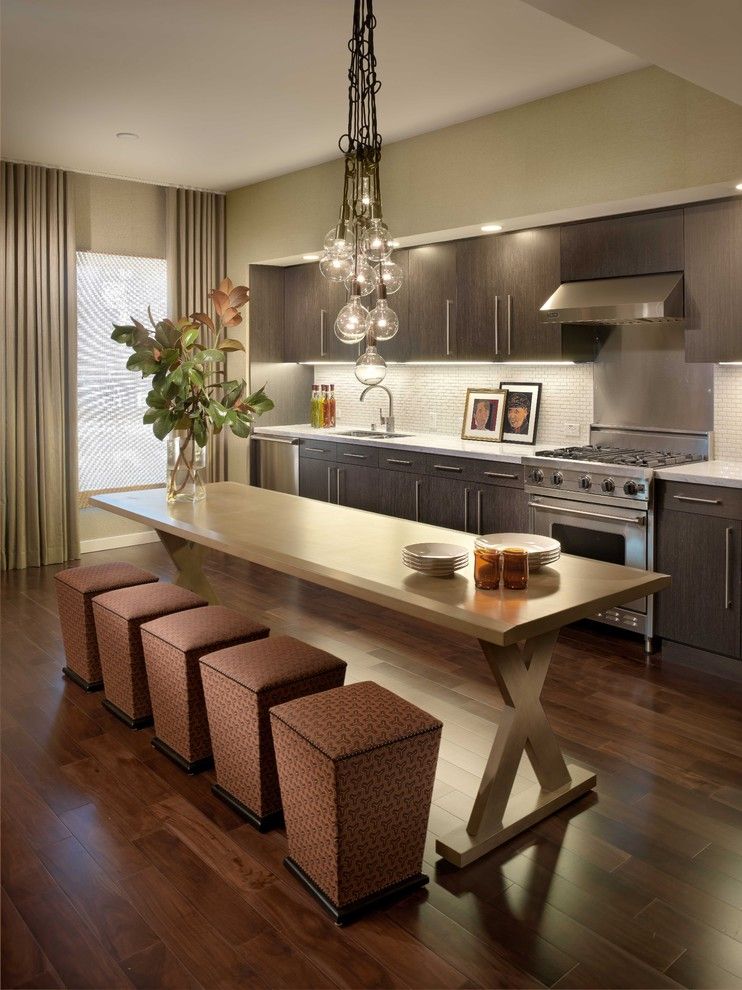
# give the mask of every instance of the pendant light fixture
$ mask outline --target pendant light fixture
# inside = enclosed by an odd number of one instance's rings
[[[339,313],[335,323],[335,334],[343,343],[356,344],[365,338],[366,350],[356,362],[356,378],[365,384],[381,382],[386,372],[386,365],[376,348],[377,341],[390,339],[398,332],[399,320],[386,298],[401,288],[403,276],[402,269],[390,259],[394,244],[383,218],[379,173],[382,139],[377,129],[376,95],[381,85],[377,78],[374,45],[375,19],[372,0],[354,0],[353,33],[348,45],[350,53],[347,132],[339,139],[339,147],[345,158],[343,191],[338,220],[326,235],[320,266],[323,275],[331,281],[344,282],[349,292],[349,300]],[[374,294],[376,299],[366,305],[361,300]]]

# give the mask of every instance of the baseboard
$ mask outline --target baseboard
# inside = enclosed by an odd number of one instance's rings
[[[734,681],[742,681],[742,663],[740,659],[727,657],[663,639],[662,644],[661,660],[664,665],[670,664],[683,666],[702,671],[708,674]]]
[[[137,532],[80,541],[80,553],[82,554],[143,544],[159,541],[156,532],[149,530]]]

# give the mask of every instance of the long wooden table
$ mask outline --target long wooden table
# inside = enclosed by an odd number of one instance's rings
[[[218,599],[202,569],[203,553],[207,547],[477,638],[506,703],[468,824],[437,840],[437,852],[456,866],[465,866],[594,787],[597,777],[585,768],[567,764],[539,699],[559,631],[564,625],[661,590],[671,583],[666,575],[565,555],[557,564],[531,576],[527,592],[475,590],[472,567],[444,581],[411,571],[401,563],[401,547],[423,541],[452,542],[473,549],[472,535],[224,481],[207,487],[207,498],[200,503],[168,505],[163,489],[97,495],[90,500],[93,505],[152,526],[178,569],[177,583],[216,603]],[[513,781],[525,749],[539,783],[512,797]]]

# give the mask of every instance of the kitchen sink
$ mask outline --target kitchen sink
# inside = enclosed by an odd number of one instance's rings
[[[411,436],[410,434],[367,430],[355,430],[336,434],[337,436],[361,438],[380,439],[405,438]]]

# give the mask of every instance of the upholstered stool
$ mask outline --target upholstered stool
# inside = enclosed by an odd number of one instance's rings
[[[102,704],[131,728],[137,729],[153,724],[152,713],[140,631],[141,624],[156,618],[207,605],[207,601],[190,591],[168,583],[159,583],[153,586],[142,585],[116,590],[98,596],[92,601],[98,646],[104,684],[105,697]]]
[[[290,700],[342,686],[347,663],[328,653],[288,636],[280,636],[231,647],[202,656],[200,665],[217,780],[211,789],[262,832],[280,823],[282,819],[280,793],[271,733],[269,709]]]
[[[70,568],[57,572],[55,576],[58,608],[67,663],[62,672],[74,682],[88,691],[100,690],[103,686],[102,676],[95,629],[92,600],[97,595],[114,589],[158,582],[158,576],[127,563],[111,563]]]
[[[283,704],[271,710],[271,722],[290,854],[284,863],[309,889],[339,924],[385,901],[402,895],[428,882],[421,870],[442,722],[373,682],[361,682]]]
[[[196,773],[213,765],[212,751],[199,666],[199,657],[225,647],[267,637],[270,629],[230,609],[220,606],[209,606],[180,612],[150,621],[140,627],[155,728],[153,745],[189,773]]]

